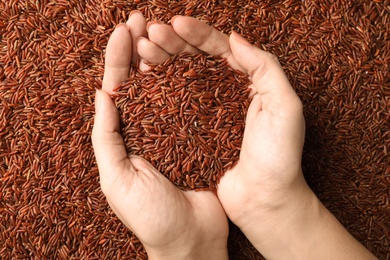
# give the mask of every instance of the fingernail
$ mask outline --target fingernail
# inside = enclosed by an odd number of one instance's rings
[[[100,105],[100,96],[99,98],[100,94],[100,90],[97,89],[95,93],[95,113],[97,113]]]
[[[126,24],[123,23],[120,23],[116,25],[115,28],[116,29],[121,26]]]
[[[178,16],[179,15],[174,15],[176,16],[172,17],[170,21],[171,25],[173,25],[174,21]]]
[[[241,36],[241,35],[234,31],[232,31],[232,36],[239,42],[243,44],[248,46],[252,46],[248,41]]]
[[[145,40],[149,40],[147,38],[143,36],[139,36],[136,40],[136,45],[137,47],[139,42]]]
[[[149,28],[151,25],[158,24],[162,24],[164,23],[158,20],[156,20],[149,22],[147,25],[146,29],[149,33]]]
[[[138,13],[142,15],[143,15],[142,12],[141,12],[138,10],[134,10],[130,12],[129,17],[130,18],[133,14]]]

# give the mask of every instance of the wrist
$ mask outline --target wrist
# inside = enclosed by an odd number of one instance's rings
[[[301,189],[291,194],[284,202],[275,207],[271,207],[267,210],[262,210],[256,211],[244,222],[239,226],[246,236],[259,252],[267,259],[373,259],[377,259],[370,252],[348,233],[348,232],[328,210],[324,206],[305,182]]]
[[[248,214],[248,218],[243,218],[239,225],[240,228],[251,241],[254,245],[261,244],[265,241],[271,242],[273,239],[279,243],[281,237],[286,237],[287,243],[292,244],[289,237],[295,228],[300,230],[309,223],[310,220],[315,219],[319,214],[321,203],[313,192],[308,188],[307,190],[303,190],[290,195],[288,199],[272,207],[254,210],[252,214]]]
[[[300,169],[295,178],[287,185],[252,185],[245,183],[242,186],[237,180],[235,190],[229,201],[234,203],[229,203],[226,208],[224,204],[225,201],[221,201],[229,217],[235,225],[242,229],[251,225],[250,223],[254,221],[267,222],[271,226],[277,225],[288,216],[295,212],[300,208],[308,208],[317,198],[305,181],[301,170]]]
[[[310,232],[310,228],[315,225],[314,223],[319,215],[321,203],[305,182],[306,189],[303,186],[301,190],[293,192],[284,200],[265,208],[263,207],[255,208],[246,218],[242,217],[237,225],[258,251],[267,259],[295,259],[294,254],[301,242],[308,244],[304,237]]]

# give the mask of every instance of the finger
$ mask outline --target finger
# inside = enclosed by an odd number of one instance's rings
[[[230,66],[236,69],[242,70],[242,69],[233,58],[229,43],[229,37],[208,25],[204,22],[191,17],[179,16],[175,16],[171,21],[174,30],[177,34],[179,36],[189,44],[209,54],[222,57],[227,59]]]
[[[150,40],[159,46],[168,53],[172,55],[184,52],[197,53],[198,51],[197,49],[189,44],[179,36],[176,33],[171,26],[162,23],[158,21],[154,21],[149,23],[147,27],[148,32],[148,36]]]
[[[146,38],[142,37],[139,37],[137,43],[137,47],[139,55],[146,61],[153,64],[158,64],[163,62],[167,60],[171,57],[171,55],[155,43]]]
[[[105,191],[109,190],[110,184],[113,180],[117,179],[118,175],[122,173],[124,168],[125,169],[131,166],[128,165],[129,162],[124,144],[123,139],[120,133],[119,113],[114,103],[109,95],[105,91],[97,90],[95,104],[96,112],[94,121],[94,125],[92,133],[92,143],[100,174],[102,189]]]
[[[141,57],[139,65],[139,69],[142,71],[146,71],[150,69],[150,66],[146,63],[149,61],[147,61]]]
[[[131,46],[132,50],[132,56],[131,63],[136,64],[138,57],[139,57],[136,44],[138,38],[141,37],[147,37],[146,25],[146,21],[144,17],[140,11],[136,10],[130,13],[128,21],[127,20],[126,25],[131,35],[133,46]]]
[[[269,102],[274,103],[276,101],[279,103],[283,101],[291,100],[291,97],[295,98],[297,96],[290,84],[281,66],[276,57],[269,53],[259,49],[248,42],[237,33],[233,32],[229,40],[234,60],[248,73],[252,80],[254,89],[261,95],[261,101],[264,108],[267,107]]]
[[[131,49],[131,45],[132,41],[131,36],[125,24],[118,24],[109,39],[106,50],[105,63],[105,68],[103,80],[103,90],[110,94],[114,93],[113,89],[128,78],[132,53]]]

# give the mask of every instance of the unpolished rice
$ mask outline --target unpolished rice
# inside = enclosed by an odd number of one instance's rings
[[[115,101],[120,111],[122,122],[122,133],[129,153],[139,155],[150,162],[170,180],[176,185],[184,189],[200,189],[209,188],[215,190],[217,184],[225,171],[235,165],[238,160],[245,126],[245,118],[250,102],[248,95],[250,90],[248,76],[229,67],[225,59],[213,57],[202,53],[198,54],[192,54],[185,53],[176,56],[146,72],[141,72],[133,68],[130,79],[118,87],[118,93]]]
[[[308,1],[238,0],[226,1],[192,0],[110,1],[44,0],[34,1],[9,0],[0,2],[0,259],[147,259],[146,253],[138,239],[130,232],[111,211],[100,189],[97,169],[90,140],[94,111],[93,105],[95,89],[100,88],[104,69],[104,51],[109,37],[116,24],[126,21],[129,13],[136,9],[141,11],[149,21],[157,19],[168,23],[174,15],[189,15],[203,20],[227,34],[234,29],[255,45],[274,54],[279,60],[303,103],[306,122],[306,136],[303,157],[303,169],[309,184],[320,199],[357,239],[372,251],[380,259],[390,259],[390,228],[389,217],[390,171],[389,162],[390,140],[390,23],[389,0],[324,0]],[[231,225],[228,245],[230,259],[246,260],[263,259],[238,229]]]

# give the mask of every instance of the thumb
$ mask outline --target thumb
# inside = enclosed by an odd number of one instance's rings
[[[120,131],[119,113],[114,103],[109,95],[105,91],[97,90],[96,93],[95,108],[96,112],[92,134],[92,142],[99,170],[102,187],[106,185],[108,180],[116,179],[115,174],[119,174],[123,171],[119,170],[125,167],[124,163],[127,161],[127,154]]]
[[[264,104],[266,96],[262,95],[266,94],[269,96],[275,96],[273,94],[287,93],[294,94],[294,92],[281,66],[276,57],[269,53],[261,50],[258,48],[252,45],[236,32],[233,32],[230,37],[229,40],[233,56],[237,63],[248,73],[252,80],[254,85],[255,91],[262,96],[262,102]]]

